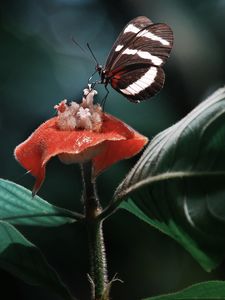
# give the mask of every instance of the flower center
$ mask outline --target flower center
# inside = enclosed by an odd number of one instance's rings
[[[98,93],[94,90],[90,90],[86,89],[84,91],[84,96],[81,104],[72,101],[72,102],[68,104],[67,100],[64,100],[54,107],[57,111],[58,114],[57,125],[60,130],[71,130],[80,129],[98,132],[101,130],[102,122],[102,107],[98,104],[93,104],[94,99],[94,95]]]

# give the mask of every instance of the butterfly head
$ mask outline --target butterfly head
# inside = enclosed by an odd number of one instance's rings
[[[103,71],[103,66],[98,64],[96,66],[96,71],[99,73],[100,77]]]
[[[108,82],[106,76],[106,72],[105,68],[101,65],[97,64],[96,67],[96,72],[98,72],[100,76],[101,80],[101,83],[106,84]]]

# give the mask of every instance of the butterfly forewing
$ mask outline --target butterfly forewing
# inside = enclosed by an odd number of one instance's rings
[[[122,66],[135,63],[148,63],[152,65],[159,66],[163,65],[167,59],[170,53],[172,45],[172,32],[169,26],[165,24],[153,24],[144,28],[137,33],[124,45],[121,44],[117,45],[115,49],[120,49],[117,54],[114,58],[110,68],[106,63],[106,70],[110,71]]]
[[[130,31],[131,26],[134,26],[138,28],[138,32],[139,31],[147,26],[151,24],[153,24],[151,20],[146,17],[142,16],[140,16],[130,21],[124,28],[121,32],[114,44],[111,50],[107,60],[105,66],[108,70],[111,69],[112,66],[119,53],[123,51],[119,50],[121,45],[125,46],[122,48],[126,48],[126,45],[130,45],[129,44],[134,37],[134,33]]]

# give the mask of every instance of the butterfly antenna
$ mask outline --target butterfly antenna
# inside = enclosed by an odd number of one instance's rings
[[[71,36],[71,39],[74,44],[79,47],[82,52],[86,54],[87,54],[87,51],[77,42],[73,36]]]
[[[79,47],[80,50],[84,53],[92,60],[94,59],[95,63],[99,64],[98,63],[97,60],[93,53],[93,52],[90,47],[88,43],[88,48],[91,53],[91,55],[89,55],[89,53],[84,49],[86,48],[84,48],[77,42],[73,36],[71,38],[74,44]]]
[[[88,42],[87,45],[86,43],[88,50],[89,48],[90,54],[91,52],[92,60],[93,58],[96,64],[95,72],[92,74],[88,81],[89,85],[94,75],[99,72],[99,68],[101,68],[101,67],[98,62],[98,61],[91,48]],[[94,82],[96,83],[91,83],[92,89],[97,83],[101,83],[98,81]]]
[[[91,48],[88,42],[87,45],[87,46],[92,56],[92,57],[97,65],[99,65],[98,61]]]
[[[90,59],[91,57],[92,61],[94,58],[95,63],[98,65],[99,65],[98,61],[91,48],[88,42],[87,45],[87,46],[91,54],[91,55],[92,56],[88,55]],[[71,38],[74,44],[79,47],[81,51],[87,55],[88,54],[86,50],[77,42],[73,36]]]

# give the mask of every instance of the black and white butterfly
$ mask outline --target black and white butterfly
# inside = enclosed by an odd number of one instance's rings
[[[96,69],[101,78],[100,83],[104,84],[106,88],[109,83],[117,91],[123,95],[129,100],[133,102],[138,102],[150,98],[160,91],[164,84],[165,76],[162,66],[166,61],[170,54],[173,43],[173,33],[171,29],[167,24],[159,23],[155,24],[146,17],[144,16],[139,16],[128,23],[124,28],[113,45],[106,62],[105,67],[97,64]]]

